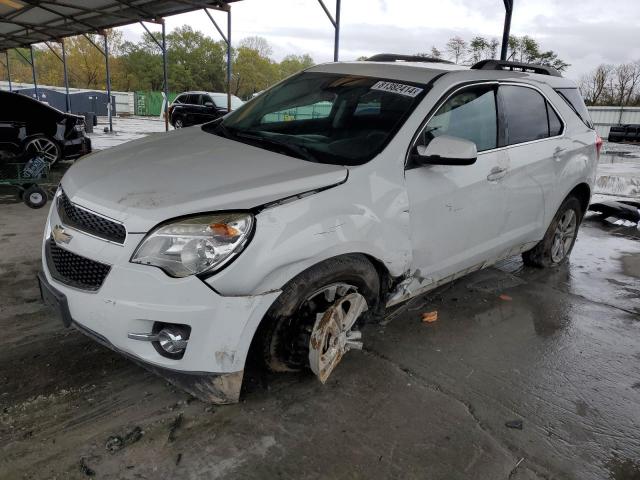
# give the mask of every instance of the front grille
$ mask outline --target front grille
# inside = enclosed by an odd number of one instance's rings
[[[49,239],[46,245],[46,258],[50,273],[53,278],[69,286],[85,290],[96,291],[101,287],[110,270],[110,266],[73,253],[58,246],[53,239]]]
[[[126,237],[126,228],[121,224],[74,205],[62,191],[57,200],[57,207],[58,213],[63,223],[71,227],[84,232],[116,243],[123,244]]]

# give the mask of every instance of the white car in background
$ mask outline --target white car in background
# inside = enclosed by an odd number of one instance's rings
[[[249,349],[260,354],[269,368],[276,371],[310,369],[324,382],[347,351],[363,345],[358,327],[364,318],[509,256],[522,254],[526,265],[554,267],[568,258],[592,192],[600,143],[575,85],[550,68],[486,60],[470,68],[386,55],[363,62],[317,65],[280,83],[217,122],[136,141],[85,157],[64,176],[46,224],[42,253],[44,269],[39,278],[44,299],[57,308],[65,322],[162,375],[203,400],[220,403],[237,402]]]

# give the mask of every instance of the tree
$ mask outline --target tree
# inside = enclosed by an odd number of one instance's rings
[[[452,38],[447,42],[446,47],[446,51],[456,64],[458,64],[463,55],[467,48],[467,42],[460,37],[458,36]]]
[[[611,65],[602,64],[590,73],[583,76],[579,83],[580,90],[587,104],[592,105],[596,105],[600,104],[606,95],[610,76],[613,69]]]
[[[278,66],[279,76],[279,80],[290,76],[302,70],[309,68],[315,64],[314,60],[307,54],[302,55],[288,55],[282,60]]]
[[[260,56],[265,58],[269,58],[273,54],[273,50],[266,39],[262,37],[258,36],[251,36],[242,39],[239,44],[239,47],[242,47],[257,51]]]
[[[247,98],[257,92],[261,91],[274,84],[278,79],[278,65],[274,64],[270,58],[262,56],[259,51],[251,48],[241,46],[236,50],[233,70],[232,93],[243,98]]]
[[[432,45],[430,55],[434,58],[442,58],[442,53],[439,49]]]
[[[623,106],[628,104],[637,87],[640,76],[640,63],[638,62],[618,65],[613,71],[612,79],[613,81],[612,96],[617,105]]]
[[[495,38],[494,38],[489,41],[488,49],[489,57],[489,58],[494,59],[498,58],[498,47],[500,46],[500,42]]]
[[[470,58],[471,63],[476,63],[485,58],[488,52],[489,46],[489,42],[485,38],[480,36],[476,36],[470,41],[468,50]]]

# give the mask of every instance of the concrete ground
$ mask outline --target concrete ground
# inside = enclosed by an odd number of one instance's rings
[[[203,404],[77,332],[63,327],[40,301],[35,275],[40,266],[40,247],[46,209],[32,210],[7,198],[0,207],[0,332],[0,479],[45,478],[71,479],[91,477],[109,479],[220,478],[299,478],[533,479],[640,480],[640,230],[607,224],[591,216],[584,222],[569,265],[550,271],[524,268],[518,256],[411,302],[364,329],[365,351],[349,353],[324,386],[309,374],[269,375],[254,370],[247,376],[240,405],[213,406]],[[436,323],[422,323],[422,313],[438,311]]]

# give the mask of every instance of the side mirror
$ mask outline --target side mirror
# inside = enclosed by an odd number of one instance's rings
[[[474,164],[477,158],[477,148],[475,143],[471,141],[457,137],[446,135],[434,137],[427,146],[419,145],[416,149],[417,155],[415,155],[416,162],[421,165],[452,165],[461,166]]]
[[[206,102],[205,101],[204,106],[209,107],[214,107],[214,103],[209,101],[210,102]]]

